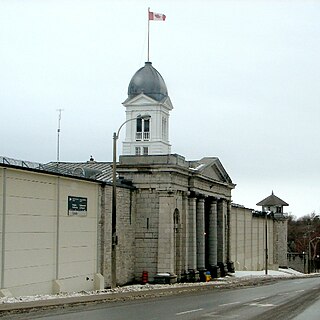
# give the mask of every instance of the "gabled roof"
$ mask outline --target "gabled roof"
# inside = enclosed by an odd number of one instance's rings
[[[266,198],[256,204],[258,206],[288,206],[290,205],[278,197],[274,195],[273,191],[272,190],[272,194]]]
[[[190,162],[191,167],[189,169],[200,174],[205,177],[209,178],[230,184],[234,184],[220,161],[217,157],[205,157],[198,161],[194,161]]]

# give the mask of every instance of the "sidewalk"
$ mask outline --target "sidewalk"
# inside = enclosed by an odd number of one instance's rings
[[[278,271],[268,270],[268,275],[265,275],[265,271],[236,271],[232,276],[228,276],[223,278],[219,278],[209,282],[193,283],[180,283],[169,285],[155,285],[151,284],[141,285],[134,285],[119,287],[115,289],[106,289],[101,291],[97,291],[74,293],[70,293],[54,295],[43,295],[16,297],[8,297],[0,298],[0,312],[36,308],[41,308],[65,305],[107,301],[113,302],[125,299],[129,300],[147,298],[166,295],[170,295],[187,292],[203,290],[210,290],[214,288],[222,288],[235,287],[254,284],[252,283],[270,281],[279,278],[291,278],[312,276],[316,275],[306,275],[291,269],[282,269]]]

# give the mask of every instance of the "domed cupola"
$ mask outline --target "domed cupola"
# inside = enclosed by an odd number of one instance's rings
[[[128,95],[129,99],[133,98],[138,95],[142,93],[146,95],[157,101],[160,101],[167,97],[168,97],[168,93],[166,85],[160,73],[153,67],[151,62],[145,62],[145,66],[141,68],[135,73],[130,82],[128,89]]]
[[[128,98],[122,103],[126,109],[126,136],[123,142],[123,155],[150,155],[171,154],[171,146],[169,142],[169,120],[170,112],[173,108],[171,101],[169,97],[166,85],[160,73],[152,66],[151,62],[146,62],[144,66],[135,73],[130,82],[128,89]]]

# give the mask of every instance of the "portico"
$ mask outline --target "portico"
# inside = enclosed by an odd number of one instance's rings
[[[120,176],[127,180],[132,180],[137,190],[137,221],[141,221],[136,228],[136,233],[139,237],[139,245],[136,258],[138,263],[135,272],[137,276],[144,270],[149,270],[150,276],[166,272],[176,275],[178,280],[189,274],[201,275],[208,270],[216,274],[219,265],[222,272],[228,261],[228,208],[234,186],[221,164],[217,158],[205,158],[199,161],[187,161],[180,155],[159,155],[157,156],[121,156],[117,170]],[[152,261],[150,255],[150,244],[154,252]],[[141,241],[141,236],[145,237],[145,241]],[[144,218],[139,215],[143,214]]]

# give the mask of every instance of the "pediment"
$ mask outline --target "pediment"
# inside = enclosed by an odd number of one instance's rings
[[[156,105],[160,105],[164,106],[170,110],[174,109],[173,108],[171,101],[169,97],[164,98],[162,101],[159,101],[155,100],[148,96],[142,93],[133,98],[129,99],[131,98],[126,99],[122,104],[126,107],[129,106],[145,106]]]
[[[124,106],[144,105],[157,104],[158,104],[158,101],[157,101],[142,93],[138,95],[130,99],[131,98],[126,99],[123,103]]]
[[[230,184],[233,184],[231,179],[221,163],[218,158],[204,158],[199,161],[199,165],[197,169],[197,170],[199,174],[206,178]]]

